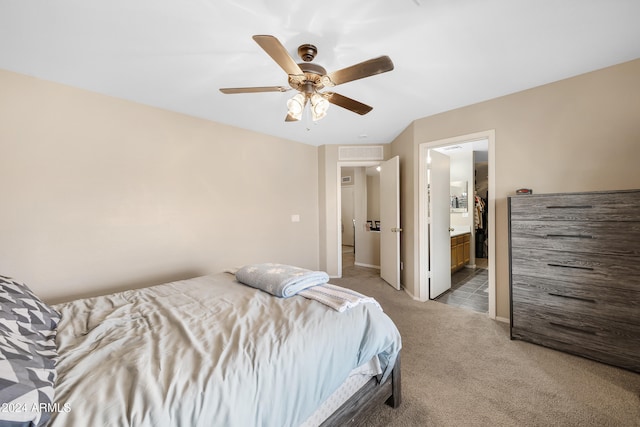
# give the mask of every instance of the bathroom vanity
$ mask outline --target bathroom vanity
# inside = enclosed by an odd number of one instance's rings
[[[450,233],[451,237],[451,274],[463,268],[470,260],[470,232],[466,231],[453,231]]]

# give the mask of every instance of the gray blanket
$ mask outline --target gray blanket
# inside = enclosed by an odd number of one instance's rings
[[[324,284],[329,281],[329,277],[326,272],[309,270],[294,266],[270,263],[265,263],[261,264],[253,264],[242,267],[235,273],[238,281],[245,284],[264,291],[279,297],[290,297],[305,289],[310,287]]]
[[[378,354],[386,376],[390,372],[401,346],[399,333],[391,320],[373,304],[362,304],[342,313],[303,297],[276,298],[264,292],[239,284],[231,274],[219,274],[106,296],[80,300],[54,306],[62,315],[57,337],[59,355],[55,401],[62,407],[67,403],[70,411],[53,413],[51,427],[122,426],[188,427],[207,426],[298,426],[346,379],[351,370]]]

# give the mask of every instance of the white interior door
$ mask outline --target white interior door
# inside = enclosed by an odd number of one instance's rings
[[[446,155],[429,149],[430,162],[429,175],[429,219],[428,223],[429,245],[429,298],[433,299],[451,288],[451,265],[450,222],[450,158]]]
[[[341,205],[342,239],[342,245],[354,246],[355,242],[354,223],[354,186],[343,186],[341,189]]]
[[[380,265],[381,269],[380,274],[382,279],[396,289],[400,290],[400,197],[399,174],[399,157],[396,156],[380,165]]]

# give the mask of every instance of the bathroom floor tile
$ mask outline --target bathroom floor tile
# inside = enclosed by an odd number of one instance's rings
[[[439,296],[435,301],[484,313],[488,312],[488,270],[484,269],[477,269],[465,268],[452,275],[451,280],[452,285],[451,289]]]

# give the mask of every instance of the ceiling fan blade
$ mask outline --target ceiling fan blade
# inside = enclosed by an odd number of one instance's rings
[[[374,108],[355,100],[333,92],[326,92],[321,94],[324,97],[331,103],[361,115],[367,114],[369,112]]]
[[[387,56],[383,56],[372,59],[357,64],[328,74],[327,76],[333,85],[337,85],[363,78],[390,71],[394,69],[393,61]]]
[[[269,35],[254,35],[253,38],[272,59],[288,74],[292,74],[296,75],[304,73],[296,62],[289,54],[286,49],[277,38]]]
[[[269,87],[255,87],[233,88],[223,88],[219,89],[222,93],[229,94],[248,93],[271,92],[285,92],[291,89],[283,86],[271,86]]]

